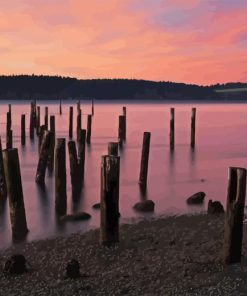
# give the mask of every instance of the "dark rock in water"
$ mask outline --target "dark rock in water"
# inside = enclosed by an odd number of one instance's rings
[[[224,209],[222,205],[219,201],[215,201],[209,200],[208,205],[207,213],[210,214],[224,213]]]
[[[187,199],[187,203],[190,204],[199,204],[203,203],[204,199],[206,194],[203,192],[199,192],[197,193],[196,193],[188,198]]]
[[[81,276],[80,271],[80,266],[79,262],[75,259],[73,259],[69,261],[66,267],[66,277],[71,278],[77,278]]]
[[[97,203],[93,205],[92,208],[96,209],[100,209],[100,203]]]
[[[133,208],[138,211],[145,212],[152,212],[154,211],[155,203],[151,200],[144,200],[146,201],[139,202],[134,205]]]
[[[3,272],[7,274],[21,274],[27,271],[26,264],[26,260],[24,256],[20,254],[16,254],[7,259],[4,266]]]
[[[61,220],[66,221],[73,221],[71,222],[76,221],[87,220],[91,218],[91,215],[85,212],[79,212],[79,213],[68,215],[63,216],[62,215]]]

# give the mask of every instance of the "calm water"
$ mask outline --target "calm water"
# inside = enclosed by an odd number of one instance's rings
[[[86,148],[85,179],[85,184],[79,203],[75,204],[71,201],[71,191],[69,165],[67,161],[67,177],[68,213],[83,211],[89,212],[92,216],[91,221],[64,224],[58,223],[55,215],[54,202],[54,177],[47,173],[46,182],[46,194],[40,191],[34,180],[38,158],[37,147],[38,141],[36,137],[33,143],[29,139],[29,115],[30,107],[29,102],[20,103],[12,102],[12,123],[14,138],[14,147],[18,148],[21,168],[24,197],[28,227],[30,231],[26,240],[31,240],[66,234],[80,230],[84,231],[99,226],[100,211],[91,209],[92,205],[100,200],[100,167],[101,155],[106,154],[108,141],[117,141],[118,117],[122,112],[122,105],[127,106],[127,141],[121,153],[120,200],[121,222],[126,222],[143,215],[135,213],[131,206],[142,198],[139,190],[138,181],[143,131],[151,131],[151,141],[147,190],[146,198],[154,200],[156,204],[155,214],[188,213],[205,210],[209,198],[220,200],[225,206],[227,186],[228,166],[234,166],[247,167],[247,104],[188,104],[146,103],[112,102],[96,103],[92,126],[92,134],[91,145]],[[49,106],[49,114],[56,114],[56,136],[68,138],[69,106],[73,104],[75,116],[77,102],[71,102],[63,105],[63,115],[59,115],[58,102],[37,102],[41,107],[41,124],[44,119],[44,105]],[[0,212],[0,249],[11,244],[11,232],[8,205],[8,201]],[[191,107],[197,107],[197,119],[196,150],[192,152],[189,145],[190,141],[190,125]],[[204,206],[199,207],[187,207],[185,198],[198,191],[205,191],[207,195]],[[169,149],[169,129],[170,107],[175,107],[175,152],[171,155]],[[5,138],[7,103],[0,102],[0,128],[3,147],[5,147]],[[20,121],[22,113],[26,113],[27,139],[25,148],[21,148],[20,137]],[[82,126],[86,129],[86,114],[91,113],[91,104],[82,101]],[[74,115],[74,136],[75,132],[76,120]]]

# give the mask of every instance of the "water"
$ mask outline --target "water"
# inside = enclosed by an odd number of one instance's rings
[[[100,194],[100,167],[101,155],[106,154],[108,141],[117,141],[118,117],[122,112],[122,105],[127,106],[127,141],[121,154],[120,191],[120,202],[121,222],[124,223],[143,216],[132,209],[133,204],[143,198],[139,190],[138,181],[143,135],[144,131],[151,131],[151,141],[148,180],[148,187],[145,198],[154,200],[156,205],[155,214],[172,214],[196,212],[205,210],[209,199],[219,199],[225,206],[227,187],[228,167],[233,166],[247,167],[247,104],[205,104],[195,103],[191,104],[150,102],[142,103],[134,102],[96,102],[92,126],[91,146],[87,146],[86,151],[85,174],[85,185],[78,204],[74,204],[71,200],[71,189],[68,156],[67,151],[67,177],[68,213],[83,211],[89,212],[92,216],[91,220],[85,222],[69,223],[62,224],[56,219],[54,205],[54,178],[47,173],[46,180],[46,193],[42,192],[34,181],[38,159],[37,147],[38,139],[30,143],[29,134],[29,117],[30,107],[29,102],[12,102],[12,108],[13,144],[19,151],[25,205],[28,227],[30,231],[27,238],[28,241],[71,233],[79,230],[84,232],[99,225],[100,212],[91,208],[94,203],[99,202]],[[76,102],[63,103],[63,115],[59,115],[59,102],[37,102],[41,107],[41,124],[44,119],[44,106],[49,106],[49,114],[56,114],[56,136],[68,138],[69,116],[69,106],[73,104],[74,108],[74,137],[76,124]],[[6,201],[5,207],[0,211],[0,248],[8,247],[12,242],[8,204]],[[197,107],[196,136],[196,148],[193,153],[190,148],[190,119],[192,107]],[[175,152],[171,154],[169,148],[169,129],[170,107],[175,107]],[[203,206],[186,206],[186,197],[198,191],[204,191],[207,195]],[[6,113],[8,109],[7,102],[0,102],[0,128],[3,147],[5,146]],[[22,149],[20,141],[20,122],[22,113],[26,113],[26,123],[27,131],[26,146]],[[91,113],[91,104],[82,101],[82,127],[86,128],[86,114]]]

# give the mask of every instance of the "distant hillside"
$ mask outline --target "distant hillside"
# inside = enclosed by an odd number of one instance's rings
[[[210,100],[225,99],[222,95],[215,93],[214,89],[218,89],[240,87],[246,87],[247,83],[232,83],[221,85],[205,86],[191,85],[182,83],[164,82],[157,82],[141,80],[119,79],[103,79],[81,80],[74,78],[55,76],[16,75],[18,76],[0,76],[0,100],[11,99],[54,99],[87,98],[116,100],[123,99],[141,99],[145,100],[149,99],[180,100]]]

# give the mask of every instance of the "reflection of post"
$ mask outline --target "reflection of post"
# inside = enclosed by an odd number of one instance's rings
[[[194,149],[195,147],[195,138],[196,122],[196,108],[192,108],[191,124],[191,148]]]
[[[74,141],[69,141],[68,144],[69,155],[70,165],[71,184],[72,190],[72,198],[75,199],[79,197],[79,171],[78,160],[77,156],[76,145]]]
[[[71,139],[73,136],[73,106],[70,106],[69,121],[69,138]]]
[[[7,190],[5,176],[3,160],[2,149],[1,136],[0,139],[0,202],[6,198],[7,196]]]
[[[87,131],[86,140],[87,144],[90,144],[91,142],[91,131],[92,119],[92,115],[88,115],[87,120]]]
[[[67,196],[66,175],[66,156],[65,139],[60,137],[57,141],[55,156],[55,206],[56,212],[60,215],[64,215],[66,214],[67,204]]]
[[[21,142],[22,146],[24,146],[26,141],[25,128],[25,114],[22,114],[21,117]]]
[[[117,243],[119,240],[119,184],[120,162],[120,156],[115,156],[110,155],[106,156],[102,156],[101,163],[101,207],[100,205],[101,212],[101,218],[100,239],[100,243],[108,246]]]
[[[151,133],[149,132],[144,132],[143,137],[142,155],[141,160],[141,165],[139,179],[139,183],[142,187],[146,187],[147,183],[148,165],[149,155],[150,143]]]
[[[243,232],[243,228],[244,208],[245,204],[246,184],[246,168],[238,168],[230,167],[229,170],[228,191],[227,202],[227,206],[225,218],[225,223],[224,246],[224,252],[223,259],[225,264],[229,264],[236,263],[241,261],[242,242]]]
[[[171,108],[170,111],[170,149],[173,150],[174,150],[174,144],[175,140],[174,129],[175,113],[175,109],[173,108]]]
[[[118,156],[118,143],[116,142],[109,142],[108,145],[108,155]]]
[[[19,163],[18,150],[16,149],[11,149],[7,150],[3,150],[3,154],[4,168],[5,172],[7,185],[9,200],[10,211],[10,215],[12,230],[12,234],[14,239],[21,239],[25,237],[28,231],[26,220],[25,209],[23,197],[22,183],[21,179],[21,175]]]

